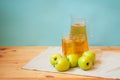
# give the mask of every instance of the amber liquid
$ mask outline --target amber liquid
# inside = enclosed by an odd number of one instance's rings
[[[70,38],[64,39],[62,41],[62,50],[65,56],[69,55],[70,54],[76,54],[80,57],[84,51],[88,50],[88,43],[86,30],[86,26],[84,25],[79,24],[75,24],[71,26]]]

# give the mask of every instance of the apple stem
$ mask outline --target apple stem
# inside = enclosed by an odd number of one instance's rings
[[[89,63],[86,64],[89,65]]]
[[[57,60],[57,58],[54,58],[54,60]]]

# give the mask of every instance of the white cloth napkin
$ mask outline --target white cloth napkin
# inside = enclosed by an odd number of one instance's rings
[[[73,74],[82,75],[91,76],[100,77],[107,78],[111,78],[120,79],[120,60],[119,62],[120,58],[120,53],[116,52],[104,51],[105,52],[97,53],[96,54],[97,57],[95,63],[92,69],[87,71],[84,71],[78,67],[76,68],[72,68],[69,70],[65,72],[61,72],[59,73]],[[55,53],[62,53],[62,49],[59,47],[49,47],[48,49],[44,51],[34,58],[28,63],[24,66],[23,65],[23,69],[38,70],[43,71],[58,72],[50,63],[50,59],[49,61],[51,55]]]

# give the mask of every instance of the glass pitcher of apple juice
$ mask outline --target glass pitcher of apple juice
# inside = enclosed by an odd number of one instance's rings
[[[72,17],[71,28],[69,37],[68,35],[67,38],[63,38],[62,41],[62,49],[64,56],[66,56],[70,54],[76,54],[80,57],[84,51],[88,50],[89,49],[88,44],[87,34],[86,30],[86,26],[85,19],[77,18]]]

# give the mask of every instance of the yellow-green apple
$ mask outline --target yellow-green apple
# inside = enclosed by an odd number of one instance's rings
[[[70,66],[71,68],[76,67],[78,64],[78,55],[74,54],[71,54],[67,56],[68,62],[69,60]]]
[[[81,69],[85,70],[89,70],[92,66],[93,64],[92,59],[89,58],[85,56],[81,56],[78,60],[78,65]]]
[[[57,62],[58,58],[62,58],[62,56],[58,53],[54,54],[50,57],[50,62],[54,67]]]
[[[93,51],[87,50],[89,51],[86,51],[81,55],[84,56],[91,58],[94,63],[95,59],[95,53]]]
[[[68,59],[64,57],[60,58],[58,58],[57,63],[55,65],[56,70],[61,71],[67,71],[70,67],[70,65]]]

